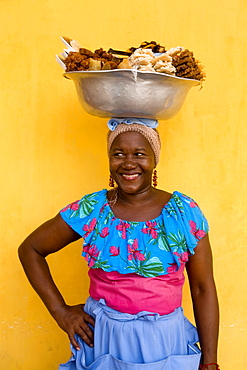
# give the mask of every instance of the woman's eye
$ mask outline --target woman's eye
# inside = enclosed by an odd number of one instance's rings
[[[139,156],[144,156],[145,154],[141,152],[138,152],[134,155]]]
[[[115,153],[114,152],[114,157],[122,157],[123,155],[123,153],[119,152]]]

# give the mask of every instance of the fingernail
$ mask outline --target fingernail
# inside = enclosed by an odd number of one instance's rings
[[[79,351],[80,349],[80,347],[76,347],[76,350]]]

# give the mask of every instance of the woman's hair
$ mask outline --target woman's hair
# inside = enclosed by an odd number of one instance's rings
[[[160,155],[161,143],[158,131],[157,130],[144,125],[135,123],[131,124],[120,123],[116,128],[114,131],[109,131],[107,137],[107,143],[108,157],[109,155],[112,144],[116,137],[122,133],[126,132],[130,132],[132,131],[137,132],[141,134],[146,138],[150,145],[154,153],[155,161],[155,167],[158,164]]]

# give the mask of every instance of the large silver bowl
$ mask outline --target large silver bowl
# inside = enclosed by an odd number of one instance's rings
[[[131,69],[120,69],[122,70],[82,71],[68,72],[64,74],[65,77],[74,81],[78,96],[80,102],[85,111],[92,115],[100,117],[130,117],[149,118],[165,120],[175,116],[179,111],[183,104],[187,94],[191,87],[200,84],[198,80],[181,78],[161,73],[136,71]]]

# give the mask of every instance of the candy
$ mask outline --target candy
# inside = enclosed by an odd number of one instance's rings
[[[199,61],[194,58],[193,52],[180,46],[173,47],[166,51],[164,46],[161,46],[154,41],[149,42],[145,41],[137,48],[133,47],[129,48],[126,52],[109,49],[111,52],[107,52],[101,48],[97,49],[93,52],[87,49],[81,47],[77,41],[65,38],[67,43],[76,51],[70,51],[67,56],[63,61],[66,67],[66,72],[72,71],[91,70],[129,69],[135,69],[141,71],[147,71],[164,73],[184,78],[196,79],[202,82],[206,76],[203,70],[203,66]],[[123,58],[117,57],[117,55],[124,56]]]

